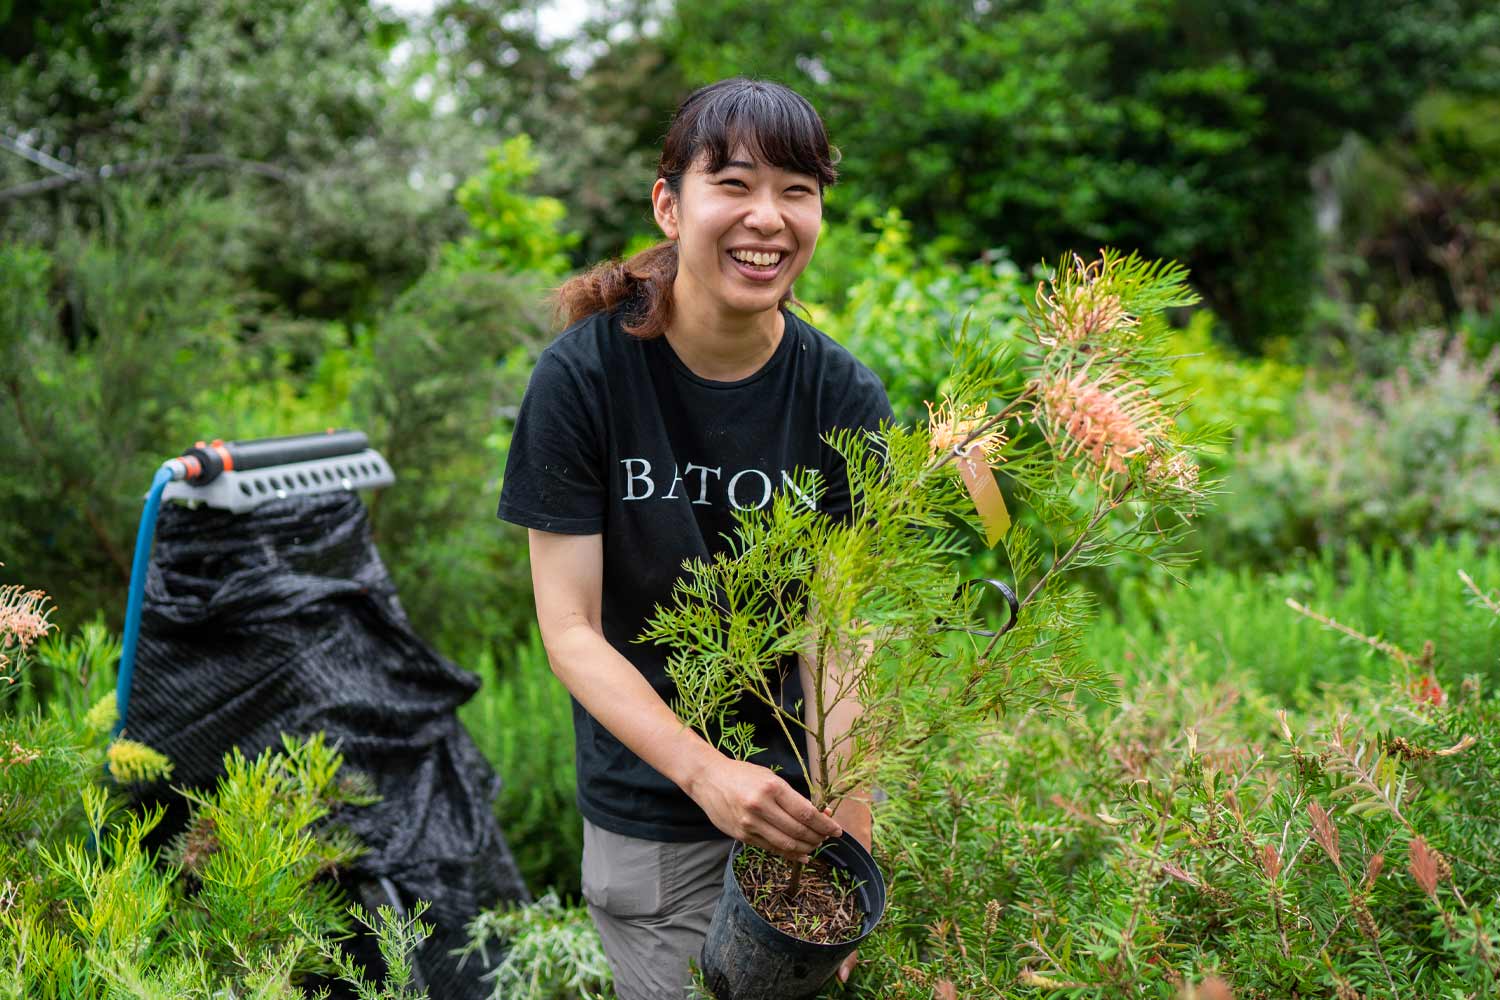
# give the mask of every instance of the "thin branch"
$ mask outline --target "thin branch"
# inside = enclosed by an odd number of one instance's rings
[[[68,187],[81,183],[95,183],[143,173],[211,169],[237,169],[286,184],[294,183],[296,175],[276,165],[219,154],[196,154],[181,157],[159,158],[107,165],[91,171],[76,171],[72,174],[55,176],[0,190],[0,201],[14,200]]]
[[[1284,600],[1286,605],[1295,611],[1391,657],[1404,666],[1410,667],[1414,659],[1412,655],[1400,647],[1373,636],[1369,636],[1330,617],[1320,614],[1289,597]]]
[[[1458,575],[1462,581],[1484,606],[1494,614],[1500,617],[1500,603],[1494,596],[1486,594],[1464,570],[1459,570]]]
[[[0,135],[0,147],[52,172],[66,177],[75,178],[82,176],[82,171],[71,165],[27,144],[4,135]]]
[[[1050,578],[1067,566],[1083,548],[1093,532],[1104,519],[1123,502],[1135,485],[1135,481],[1131,480],[1105,504],[1100,506],[1068,551],[1055,559],[1051,566],[1047,569],[1017,606],[1016,617],[1024,609],[1041,590]],[[1002,635],[998,634],[988,643],[980,657],[988,657]]]

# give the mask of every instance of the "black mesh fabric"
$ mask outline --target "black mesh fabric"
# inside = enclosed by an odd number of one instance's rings
[[[175,764],[171,784],[211,789],[219,777],[225,752],[238,746],[248,757],[280,744],[280,734],[324,731],[344,756],[346,766],[368,774],[383,797],[376,805],[344,809],[335,817],[370,849],[338,878],[353,897],[372,907],[398,896],[403,909],[424,898],[432,904],[424,919],[436,928],[418,955],[418,973],[433,998],[481,999],[489,994],[481,963],[472,960],[461,969],[449,952],[464,943],[463,926],[480,908],[529,897],[492,810],[501,782],[458,720],[455,710],[478,690],[478,678],[444,658],[414,633],[371,537],[364,506],[354,494],[334,493],[274,500],[246,514],[168,504],[161,511],[145,597],[126,734],[165,753]],[[185,821],[179,798],[156,788],[164,804],[175,805],[163,832]],[[356,959],[378,970],[378,955],[367,938],[353,945]]]

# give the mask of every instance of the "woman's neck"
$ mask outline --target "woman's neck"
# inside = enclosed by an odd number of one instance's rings
[[[666,332],[668,342],[678,357],[695,375],[711,381],[738,381],[755,373],[772,357],[783,336],[785,320],[779,308],[762,313],[748,315],[727,313],[710,303],[695,302],[692,296],[674,296],[672,319]]]

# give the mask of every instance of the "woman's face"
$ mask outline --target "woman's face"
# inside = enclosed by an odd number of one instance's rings
[[[658,180],[652,194],[656,218],[667,238],[677,240],[679,259],[676,293],[708,300],[729,313],[752,314],[775,309],[812,257],[821,223],[822,202],[816,177],[757,162],[743,147],[739,147],[722,170],[709,174],[703,157],[682,178],[680,194],[673,195],[664,180]]]

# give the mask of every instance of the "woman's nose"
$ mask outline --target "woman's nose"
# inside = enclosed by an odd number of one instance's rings
[[[779,205],[769,193],[754,200],[745,221],[746,227],[764,234],[774,234],[786,227]]]

